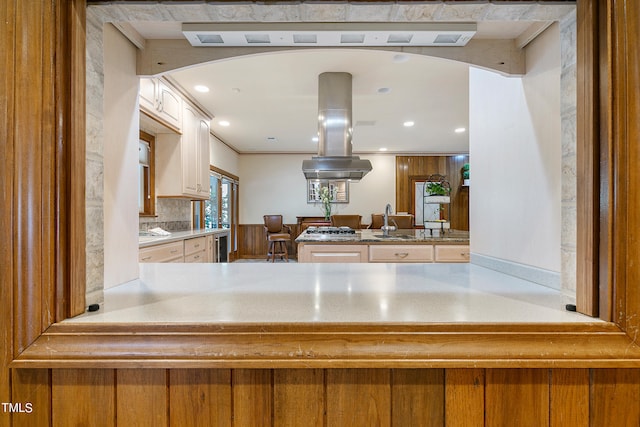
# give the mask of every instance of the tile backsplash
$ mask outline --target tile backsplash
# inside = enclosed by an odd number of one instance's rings
[[[139,231],[145,231],[157,227],[161,228],[168,231],[185,231],[191,229],[191,200],[179,199],[158,198],[156,201],[156,217],[140,217],[139,222]]]

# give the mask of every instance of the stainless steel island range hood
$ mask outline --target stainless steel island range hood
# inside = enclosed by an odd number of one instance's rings
[[[370,161],[352,155],[352,75],[344,72],[326,72],[319,75],[318,103],[319,107],[319,132],[318,155],[303,161],[302,169],[306,179],[347,180],[357,181],[373,169]]]

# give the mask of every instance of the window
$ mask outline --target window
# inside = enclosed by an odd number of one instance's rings
[[[202,201],[193,201],[193,229],[210,228],[232,228],[235,216],[234,210],[238,208],[233,204],[237,197],[237,181],[233,179],[212,170],[209,177],[210,193],[210,198]]]
[[[154,150],[155,146],[155,138],[151,135],[141,131],[139,138],[139,195],[138,199],[140,216],[155,216],[155,185],[154,181],[155,171],[155,164],[154,160],[155,154]]]
[[[209,178],[210,194],[210,198],[205,200],[197,201],[193,201],[193,229],[203,229],[220,228],[219,209],[219,200],[218,196],[220,192],[219,188],[220,184],[221,176],[214,172],[210,172]]]
[[[209,177],[210,193],[211,195],[209,199],[204,202],[204,220],[206,228],[219,228],[218,211],[218,188],[220,179],[219,175],[211,172]]]
[[[349,182],[342,180],[333,181],[321,180],[307,180],[307,203],[318,203],[321,201],[320,196],[320,191],[322,187],[328,187],[330,192],[333,196],[332,203],[349,203]]]

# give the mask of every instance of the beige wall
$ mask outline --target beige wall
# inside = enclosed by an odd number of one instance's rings
[[[283,214],[286,223],[296,223],[296,216],[322,216],[321,205],[307,204],[306,182],[301,168],[303,159],[309,159],[311,155],[294,154],[286,155],[281,154],[263,155],[242,154],[239,159],[240,193],[240,224],[262,224],[264,214]],[[382,213],[387,203],[395,204],[395,155],[368,154],[359,156],[371,160],[373,170],[359,182],[350,183],[350,202],[346,204],[335,204],[334,214],[359,214],[363,216],[363,222],[369,223],[371,213]]]
[[[104,30],[104,152],[104,287],[108,288],[138,277],[138,177],[137,173],[138,157],[139,116],[137,98],[139,81],[136,75],[136,49],[123,35],[108,23]]]
[[[507,78],[492,72],[471,68],[470,73],[470,145],[471,171],[470,213],[471,249],[473,253],[528,265],[555,272],[561,271],[561,168],[560,59],[559,28],[554,24],[527,48],[527,74],[522,78]]]

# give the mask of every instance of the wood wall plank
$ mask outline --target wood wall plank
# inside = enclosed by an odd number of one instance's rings
[[[274,425],[280,427],[320,427],[324,426],[325,402],[325,371],[321,369],[279,369],[274,371]]]
[[[392,418],[391,423],[393,427],[416,426],[430,427],[443,426],[445,418],[444,413],[445,406],[444,391],[444,369],[393,369],[391,378],[392,382],[391,389],[392,400],[391,405]]]
[[[11,371],[12,373],[12,397],[10,401],[2,401],[20,405],[20,409],[24,411],[12,414],[13,422],[13,427],[17,427],[48,426],[51,412],[51,390],[50,371],[46,369],[15,369]],[[1,411],[0,418],[10,418]]]
[[[637,427],[640,423],[640,369],[593,369],[590,392],[590,408],[589,425],[595,427],[607,427],[611,426],[622,427]]]
[[[13,293],[15,257],[14,252],[15,236],[13,231],[14,211],[14,194],[13,185],[14,163],[13,131],[14,113],[14,87],[15,79],[13,70],[15,65],[14,56],[15,36],[14,25],[6,24],[0,26],[0,69],[5,71],[0,73],[0,130],[0,189],[0,242],[0,257],[3,261],[0,265],[0,275],[2,282],[0,289],[0,303],[3,307],[0,311],[0,335],[5,338],[0,349],[0,402],[10,402],[11,397],[9,364],[14,355],[13,342],[13,320],[15,314],[13,308]],[[15,23],[15,0],[0,1],[0,23]],[[11,420],[10,416],[0,416],[0,427],[9,427]]]
[[[116,423],[115,390],[115,371],[111,369],[53,369],[52,374],[52,387],[51,391],[52,399],[52,427],[88,426],[95,427],[115,427]]]
[[[237,369],[233,371],[233,404],[234,422],[236,426],[259,427],[264,427],[273,425],[273,390],[272,386],[273,378],[273,370],[251,369]]]
[[[117,425],[124,427],[154,427],[158,426],[163,427],[168,425],[168,390],[167,371],[163,369],[118,369],[116,373],[116,395]]]
[[[365,427],[376,426],[387,427],[391,425],[391,407],[390,370],[384,369],[331,369],[326,372],[327,380],[326,392],[327,396],[327,427],[347,426],[354,427]]]
[[[68,48],[62,51],[68,53],[70,71],[68,76],[62,75],[70,79],[68,97],[68,112],[58,114],[60,118],[57,122],[64,123],[65,131],[58,133],[67,135],[67,139],[58,144],[58,156],[63,146],[69,150],[64,158],[59,161],[58,167],[59,179],[67,177],[69,181],[67,198],[68,202],[64,207],[58,206],[61,225],[68,220],[67,228],[60,228],[65,232],[64,236],[57,236],[60,242],[63,238],[66,243],[68,257],[62,257],[57,261],[58,271],[64,266],[68,278],[66,282],[57,284],[58,316],[57,321],[84,313],[86,305],[86,211],[85,207],[86,161],[86,12],[86,0],[69,0],[67,12],[69,16],[69,33]],[[60,171],[65,168],[69,168],[66,175]],[[59,298],[63,294],[67,298]],[[64,96],[57,93],[57,97]]]
[[[580,184],[577,188],[577,205],[581,207],[576,213],[577,228],[576,243],[580,253],[576,260],[576,285],[580,288],[576,293],[576,304],[579,312],[593,316],[599,315],[604,319],[611,320],[611,288],[604,281],[602,291],[595,280],[599,273],[599,252],[601,223],[598,218],[600,187],[600,150],[601,122],[604,136],[606,132],[605,120],[600,120],[599,111],[592,106],[599,102],[599,72],[598,1],[579,1],[577,7],[577,20],[588,25],[579,25],[577,29],[577,80],[576,84],[577,98],[585,101],[577,103],[576,110],[577,122],[584,125],[577,126],[576,174],[581,177]],[[606,244],[608,240],[606,232],[602,237],[602,243]],[[606,275],[607,267],[606,262],[602,267],[602,273]],[[609,110],[603,110],[602,115],[610,114]],[[609,216],[609,212],[603,212],[604,219]],[[605,186],[603,196],[608,193]],[[603,224],[605,231],[607,226]]]
[[[620,207],[614,219],[615,229],[614,263],[615,281],[626,286],[617,292],[615,306],[619,321],[624,327],[630,337],[638,344],[640,333],[640,320],[637,314],[640,310],[640,290],[637,285],[640,281],[640,239],[640,189],[638,164],[640,160],[640,55],[638,47],[640,36],[640,5],[635,0],[621,0],[612,2],[613,42],[619,50],[613,61],[613,79],[616,91],[613,95],[613,134],[616,142],[614,146],[615,157],[613,161],[616,167],[618,191],[625,195],[616,198],[616,205]]]
[[[485,426],[497,426],[540,427],[549,425],[549,371],[545,369],[486,369],[485,411]]]
[[[447,369],[445,383],[445,425],[448,427],[475,427],[484,425],[485,403],[485,369]]]
[[[553,369],[551,373],[550,396],[550,427],[563,427],[567,426],[584,427],[589,426],[589,369]]]
[[[231,388],[231,371],[224,369],[171,369],[169,376],[170,427],[228,427],[232,425]]]
[[[469,230],[469,197],[470,187],[462,187],[462,169],[465,163],[469,163],[469,156],[456,155],[447,157],[447,168],[448,172],[447,176],[451,186],[451,195],[450,214],[451,228],[459,230]]]
[[[48,87],[52,82],[50,71],[43,61],[45,40],[51,34],[44,34],[44,23],[43,14],[48,11],[45,6],[46,2],[27,2],[21,1],[16,3],[16,16],[15,73],[21,77],[15,81],[15,93],[14,106],[15,110],[14,135],[15,141],[21,142],[13,144],[15,165],[14,186],[14,231],[17,236],[33,236],[29,239],[23,238],[14,238],[16,259],[14,298],[18,311],[23,314],[15,317],[15,351],[20,352],[38,337],[47,325],[42,325],[42,315],[44,306],[42,260],[44,255],[42,246],[43,230],[50,230],[52,225],[48,218],[43,218],[40,207],[41,199],[47,200],[51,188],[43,184],[42,169],[45,152],[44,148],[47,141],[43,141],[43,131],[50,117],[45,117],[43,110],[49,100],[43,98],[43,93],[48,92]]]

